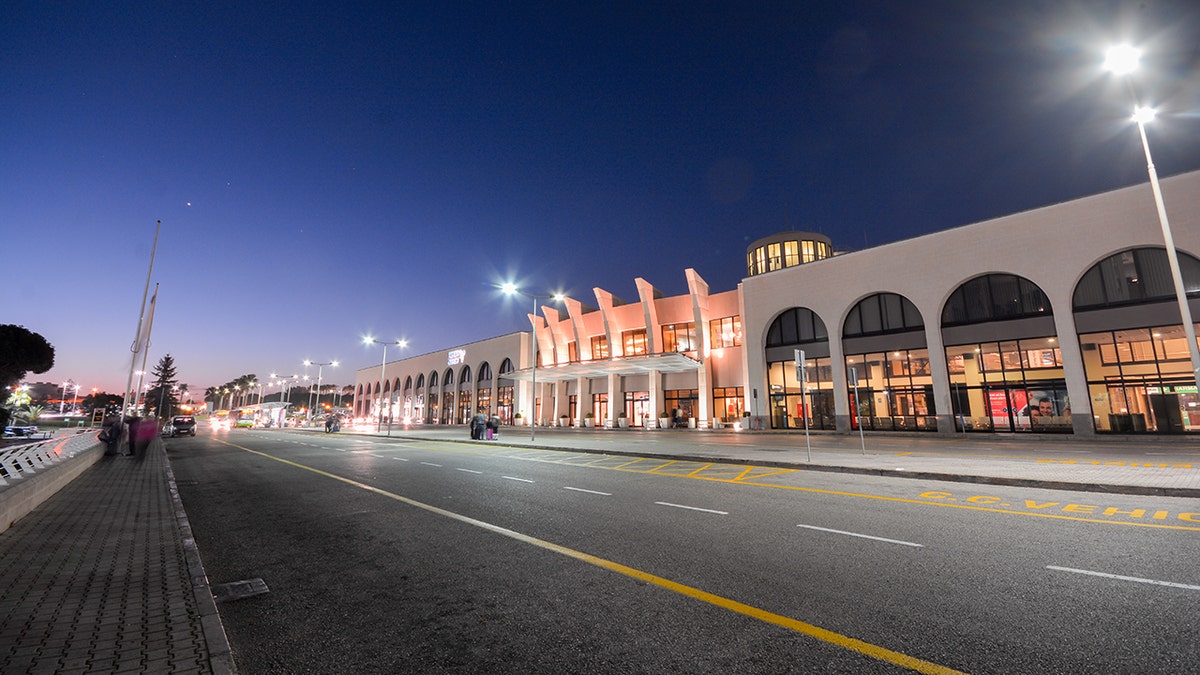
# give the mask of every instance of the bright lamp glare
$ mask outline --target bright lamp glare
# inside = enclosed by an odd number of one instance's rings
[[[1128,44],[1121,44],[1107,50],[1104,64],[1104,68],[1116,74],[1121,75],[1127,74],[1137,69],[1141,54],[1140,50]]]
[[[1156,113],[1155,109],[1150,107],[1140,106],[1135,109],[1132,119],[1135,122],[1142,124],[1152,121],[1155,117]]]

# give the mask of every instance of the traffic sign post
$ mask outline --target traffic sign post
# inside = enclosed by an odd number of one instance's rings
[[[865,457],[865,439],[861,417],[859,408],[860,402],[858,391],[857,380],[858,380],[856,367],[849,367],[849,377],[853,383],[854,399],[854,404],[853,409],[855,418],[853,422],[857,425],[860,432],[860,440],[862,447],[862,453]]]
[[[809,407],[806,377],[805,350],[796,349],[794,353],[796,364],[796,373],[800,383],[802,407],[802,416],[804,423],[807,454],[808,461],[811,462],[811,445],[808,420],[809,412]]]

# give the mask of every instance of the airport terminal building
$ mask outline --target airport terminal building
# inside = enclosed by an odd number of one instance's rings
[[[688,294],[666,297],[641,277],[635,281],[639,298],[629,303],[598,287],[586,302],[569,298],[559,305],[544,303],[530,319],[533,329],[366,368],[356,372],[355,415],[414,424],[462,424],[476,411],[500,417],[504,423],[620,427],[676,426],[780,429],[879,430],[937,433],[1200,434],[1200,400],[1151,185],[1143,184],[864,250],[841,253],[827,237],[802,231],[783,232],[753,242],[745,252],[745,276],[738,288],[713,292],[694,269],[684,270]],[[1200,315],[1200,171],[1161,181],[1192,318]],[[536,338],[538,362],[533,368],[531,340]]]

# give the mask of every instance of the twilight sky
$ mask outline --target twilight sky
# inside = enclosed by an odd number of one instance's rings
[[[13,0],[0,4],[0,222],[5,275],[0,322],[20,324],[46,337],[56,349],[56,366],[28,381],[76,381],[81,388],[123,392],[155,228],[162,221],[152,280],[161,285],[149,360],[170,353],[193,392],[250,373],[303,373],[302,360],[341,361],[323,380],[343,384],[382,355],[360,337],[407,338],[411,356],[528,328],[529,299],[501,299],[491,285],[511,278],[532,292],[562,291],[591,305],[597,285],[631,302],[640,276],[670,296],[687,291],[683,269],[694,267],[715,292],[734,289],[743,275],[746,244],[780,230],[824,232],[840,250],[869,247],[1147,181],[1129,90],[1099,69],[1106,45],[1126,39],[1146,49],[1136,93],[1159,106],[1161,116],[1148,130],[1160,176],[1200,169],[1200,3],[1190,0],[1123,2],[543,2],[62,2]]]

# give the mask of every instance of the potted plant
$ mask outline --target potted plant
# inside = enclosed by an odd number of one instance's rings
[[[629,422],[625,411],[618,412],[618,426],[621,428],[628,428]]]
[[[565,414],[561,414],[559,418],[559,427],[569,427],[568,420],[568,416]]]
[[[522,421],[523,417],[521,413],[517,412],[514,416],[514,424],[520,426],[518,425],[522,425]]]
[[[663,411],[659,413],[659,427],[664,429],[669,428],[671,422],[670,417],[668,412]]]
[[[589,428],[594,426],[594,415],[591,411],[585,414],[584,422],[584,426]]]

